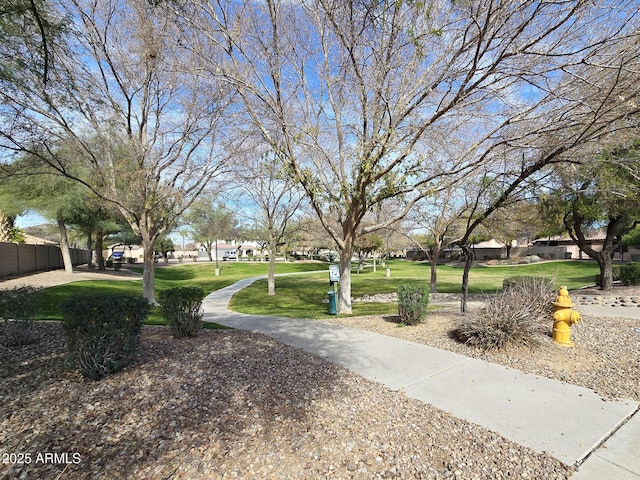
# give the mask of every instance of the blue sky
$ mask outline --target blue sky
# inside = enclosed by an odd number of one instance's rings
[[[16,226],[20,228],[25,228],[31,226],[38,225],[46,223],[51,223],[48,220],[36,213],[29,213],[24,215],[18,216],[16,220]]]

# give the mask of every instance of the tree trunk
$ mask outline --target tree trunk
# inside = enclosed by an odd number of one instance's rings
[[[276,293],[275,288],[275,268],[276,258],[275,254],[271,254],[269,258],[268,281],[268,295],[273,297]],[[277,252],[277,242],[272,239],[269,244],[269,248],[271,252]],[[239,255],[237,253],[236,257]]]
[[[60,234],[60,247],[62,255],[64,267],[66,273],[73,273],[73,268],[71,256],[69,246],[66,228],[62,215],[58,213],[56,218]]]
[[[601,252],[597,259],[600,269],[601,274],[600,279],[600,286],[601,290],[611,290],[613,286],[612,258],[611,257],[612,252],[609,248]]]
[[[437,293],[437,263],[439,256],[441,252],[441,248],[438,244],[432,248],[428,254],[427,253],[430,263],[430,293]]]
[[[430,267],[430,293],[437,293],[437,263],[432,260]]]
[[[5,214],[0,213],[0,242],[11,242],[11,232],[12,226],[9,218],[4,215]]]
[[[344,249],[340,249],[340,281],[339,304],[338,314],[352,314],[351,289],[351,262],[352,252],[350,247]]]
[[[579,248],[591,258],[597,261],[600,269],[600,288],[603,290],[611,290],[613,286],[612,254],[619,244],[616,233],[618,231],[621,220],[621,216],[617,216],[609,217],[606,231],[606,235],[601,251],[595,251],[588,242],[582,230],[582,218],[579,212],[574,208],[572,211],[573,216],[565,215],[564,223],[572,239],[578,244]]]
[[[101,229],[96,231],[95,248],[95,253],[96,253],[98,269],[101,270],[105,270],[105,263],[104,258],[102,253],[104,248],[103,243],[104,237],[104,233]]]
[[[462,283],[462,293],[460,309],[461,313],[467,313],[467,301],[469,282],[469,275],[472,264],[474,257],[473,251],[470,246],[465,244],[461,246],[462,250],[465,255],[465,263],[463,272]]]
[[[143,268],[143,297],[147,299],[150,304],[156,304],[155,299],[155,288],[154,265],[154,256],[153,239],[142,239],[144,265]]]
[[[94,265],[94,257],[95,251],[93,247],[93,241],[92,234],[88,232],[87,239],[87,248],[90,252],[89,263],[88,265],[91,269]]]

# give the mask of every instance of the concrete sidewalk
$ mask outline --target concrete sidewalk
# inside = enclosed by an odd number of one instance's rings
[[[268,334],[282,342],[318,355],[358,373],[363,376],[462,418],[497,432],[509,439],[539,452],[545,452],[568,465],[580,465],[574,478],[581,480],[616,478],[640,480],[640,461],[636,453],[640,440],[640,414],[632,417],[638,410],[640,403],[630,400],[606,401],[589,389],[549,379],[446,351],[387,336],[318,321],[275,317],[257,317],[230,312],[226,306],[232,295],[257,279],[247,279],[208,296],[203,303],[205,320],[236,328]]]

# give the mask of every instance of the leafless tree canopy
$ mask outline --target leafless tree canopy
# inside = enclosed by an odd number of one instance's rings
[[[17,72],[14,81],[3,83],[0,135],[2,146],[7,150],[40,158],[45,166],[81,182],[100,198],[117,205],[145,247],[145,296],[153,301],[153,241],[170,227],[191,201],[219,171],[231,144],[220,121],[231,98],[227,88],[200,74],[191,48],[187,48],[189,39],[169,5],[141,0],[127,2],[70,0],[52,3],[51,7],[59,17],[68,19],[67,36],[52,51],[54,68],[50,69],[47,83],[29,71]],[[227,150],[223,150],[219,143],[223,140]]]
[[[577,149],[612,140],[638,125],[639,6],[636,0],[591,1],[581,0],[376,1],[368,0],[196,0],[168,2],[97,0],[55,2],[55,10],[71,22],[69,41],[56,48],[46,89],[37,77],[10,82],[2,90],[3,146],[16,151],[33,150],[61,172],[84,182],[98,194],[117,204],[137,232],[150,238],[162,231],[216,172],[223,152],[233,152],[245,132],[256,131],[275,153],[284,172],[301,185],[318,217],[340,252],[342,281],[339,307],[345,314],[350,312],[350,260],[356,235],[384,228],[406,215],[418,201],[471,176],[492,173],[492,197],[470,220],[470,230],[521,188],[526,180]],[[90,177],[55,153],[61,140],[72,141]],[[372,224],[363,220],[392,199],[398,207],[393,216]]]
[[[638,6],[636,2],[535,1],[419,2],[340,0],[240,2],[220,1],[200,4],[191,14],[207,41],[226,52],[226,59],[211,68],[236,87],[243,100],[246,115],[274,148],[280,150],[291,175],[303,185],[315,211],[341,252],[343,280],[348,283],[348,269],[354,237],[365,215],[388,198],[402,197],[404,205],[397,214],[403,217],[418,199],[481,167],[515,174],[505,184],[534,173],[576,146],[629,126],[625,120],[638,106],[628,99],[637,95]],[[451,138],[465,145],[458,156],[441,155],[441,149]],[[342,289],[341,306],[349,311],[348,289]],[[335,230],[332,219],[338,219],[341,228]],[[369,225],[366,230],[374,230],[385,225]]]

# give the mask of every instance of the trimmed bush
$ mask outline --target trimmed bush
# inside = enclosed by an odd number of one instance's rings
[[[428,310],[429,300],[429,289],[427,285],[423,284],[405,284],[398,287],[398,314],[402,322],[407,325],[416,325],[422,322],[426,316]]]
[[[552,303],[556,295],[554,288],[555,281],[539,277],[517,277],[504,280],[502,293],[492,296],[487,296],[484,308],[470,312],[469,316],[464,320],[455,332],[457,337],[465,343],[486,350],[502,349],[510,345],[532,347],[536,346],[539,342],[539,334],[549,329],[553,311]]]
[[[63,329],[67,338],[68,360],[71,365],[77,367],[84,376],[96,380],[121,370],[132,361],[139,346],[140,335],[143,323],[151,308],[147,300],[141,297],[113,294],[93,294],[73,296],[63,304]]]
[[[19,346],[33,343],[38,339],[34,319],[38,310],[38,306],[39,296],[38,291],[34,286],[24,285],[8,290],[0,290],[0,317],[3,320],[2,327],[4,339],[4,343],[10,346]]]
[[[631,285],[640,285],[640,263],[632,263],[627,264],[620,267],[620,279],[623,283],[623,284],[628,286]]]
[[[174,337],[177,338],[197,336],[202,328],[202,301],[205,297],[205,293],[203,289],[199,287],[178,287],[159,292],[158,299],[161,308],[162,314],[167,321],[172,330]]]

